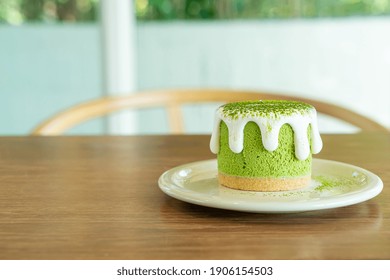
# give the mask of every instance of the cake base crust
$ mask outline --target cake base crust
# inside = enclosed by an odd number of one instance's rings
[[[279,191],[284,191],[300,189],[305,187],[309,184],[311,180],[311,176],[284,178],[264,178],[258,177],[256,178],[242,177],[224,174],[219,171],[218,176],[219,183],[223,186],[234,189],[249,191],[260,191],[264,192]]]

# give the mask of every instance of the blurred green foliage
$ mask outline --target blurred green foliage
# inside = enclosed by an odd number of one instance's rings
[[[137,18],[140,20],[159,20],[182,19],[266,19],[275,18],[279,19],[294,18],[336,17],[376,15],[390,15],[390,0],[184,0],[136,0],[136,6]]]
[[[12,24],[19,24],[25,22],[33,22],[42,21],[46,22],[69,21],[95,21],[97,17],[98,0],[0,0],[0,22],[6,22]]]
[[[265,19],[274,18],[278,19],[295,18],[338,17],[357,16],[390,15],[390,0],[134,0],[137,20],[163,20],[190,19],[194,20],[203,19]],[[0,22],[15,24],[34,21],[54,22],[61,21],[96,21],[98,14],[99,0],[0,0]]]

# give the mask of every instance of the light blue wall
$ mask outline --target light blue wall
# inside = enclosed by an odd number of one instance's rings
[[[102,91],[100,51],[100,39],[98,25],[26,25],[18,27],[0,26],[0,134],[6,135],[27,134],[38,123],[55,113],[76,103],[100,96]],[[76,130],[88,133],[97,133],[102,131],[103,124],[101,121],[91,123]]]
[[[366,116],[390,128],[390,85],[389,81],[390,69],[390,36],[385,35],[390,29],[390,17],[377,17],[357,18],[288,20],[202,21],[152,22],[143,23],[138,26],[138,86],[142,89],[152,88],[215,87],[269,91],[315,99],[340,105]],[[189,132],[209,132],[212,125],[210,121],[213,112],[192,108],[185,114],[190,117],[187,121]],[[319,122],[321,132],[353,132],[356,130],[349,126],[321,116]],[[158,126],[160,121],[152,122],[141,118],[142,128]]]
[[[335,103],[356,111],[390,127],[390,85],[389,81],[390,67],[390,37],[386,35],[390,27],[390,19],[386,17],[365,19],[264,21],[169,22],[143,23],[137,25],[137,85],[140,90],[161,88],[214,87],[267,90],[288,93]],[[0,26],[0,135],[26,134],[37,124],[56,112],[79,102],[101,96],[103,89],[99,24],[83,25],[42,25]],[[214,106],[203,108],[190,107],[185,110],[187,133],[207,133],[211,132]],[[138,114],[139,133],[165,133],[167,129],[164,112],[158,109]],[[104,121],[95,122],[77,128],[73,133],[104,133]],[[333,122],[320,122],[322,132],[345,132],[344,126],[336,127]]]

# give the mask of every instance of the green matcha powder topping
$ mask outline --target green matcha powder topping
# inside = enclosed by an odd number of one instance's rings
[[[315,107],[308,104],[301,102],[296,101],[276,100],[259,100],[257,101],[246,101],[231,103],[226,104],[222,106],[222,114],[226,117],[234,120],[240,117],[259,117],[276,118],[280,116],[289,116],[295,114],[306,114]]]

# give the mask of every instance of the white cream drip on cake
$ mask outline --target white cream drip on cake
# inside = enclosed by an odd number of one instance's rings
[[[264,148],[270,152],[274,151],[278,148],[280,128],[285,124],[290,125],[294,132],[295,155],[300,160],[305,160],[310,154],[310,144],[307,135],[307,131],[309,124],[311,127],[311,150],[314,155],[321,151],[323,144],[319,132],[317,122],[317,114],[314,106],[306,112],[294,112],[289,115],[252,116],[248,114],[244,115],[238,114],[234,119],[228,116],[223,113],[223,105],[216,111],[214,126],[210,142],[210,148],[213,153],[217,154],[219,150],[220,122],[224,121],[228,128],[229,132],[229,146],[232,151],[239,154],[243,149],[244,143],[244,129],[246,124],[251,121],[256,123],[259,127],[261,132]]]

